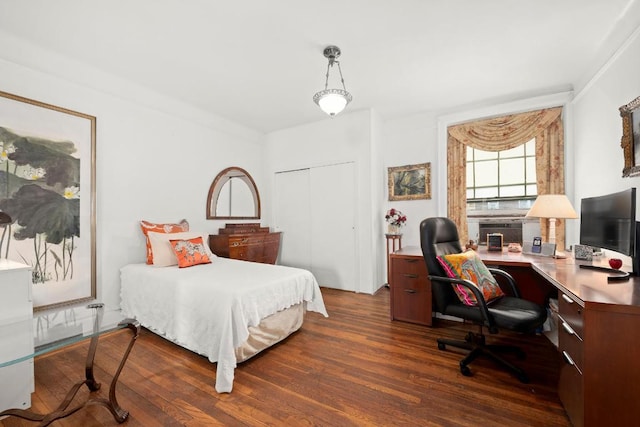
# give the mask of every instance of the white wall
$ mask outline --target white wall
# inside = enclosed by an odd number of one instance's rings
[[[622,121],[618,109],[640,95],[640,28],[637,28],[611,59],[595,76],[575,98],[573,104],[573,117],[574,121],[573,136],[575,143],[575,195],[577,204],[581,198],[602,195],[634,187],[640,188],[640,177],[622,178],[622,171],[624,164],[623,152],[620,145],[622,133]],[[576,244],[579,237],[579,223],[574,221],[571,237]]]
[[[443,185],[446,193],[446,180],[443,184],[438,179],[438,171],[442,168],[446,168],[446,158],[438,158],[437,141],[437,120],[434,114],[426,113],[384,122],[384,134],[385,140],[382,144],[383,167],[380,171],[384,184],[381,214],[382,222],[378,233],[385,233],[387,224],[384,220],[385,213],[391,208],[399,209],[407,218],[406,224],[402,229],[402,246],[420,246],[419,226],[421,221],[426,218],[437,215],[437,201]],[[389,201],[387,168],[422,163],[431,163],[431,199],[427,199],[407,201]]]
[[[128,263],[145,261],[145,244],[138,224],[141,219],[160,222],[174,222],[186,217],[192,229],[213,232],[224,222],[205,220],[205,207],[209,186],[219,171],[231,165],[240,166],[251,173],[260,189],[264,186],[262,159],[262,136],[252,131],[197,111],[143,89],[122,85],[121,92],[109,76],[94,74],[91,81],[92,70],[85,70],[81,83],[60,76],[63,69],[79,66],[15,40],[10,43],[0,37],[0,90],[91,115],[97,117],[97,276],[98,298],[111,306],[119,305],[119,268]],[[263,210],[269,211],[269,199],[263,199]],[[48,70],[52,63],[58,68]]]

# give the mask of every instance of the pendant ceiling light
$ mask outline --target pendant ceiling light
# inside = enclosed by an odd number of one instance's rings
[[[336,46],[327,46],[324,50],[323,54],[328,59],[328,63],[324,90],[317,92],[313,97],[313,101],[326,113],[331,117],[333,117],[341,112],[352,99],[352,95],[346,91],[339,61],[336,60],[341,54],[340,49]],[[332,89],[328,88],[330,70],[333,68],[335,63],[338,68],[343,89],[336,88]]]

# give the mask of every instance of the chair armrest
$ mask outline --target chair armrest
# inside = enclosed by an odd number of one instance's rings
[[[488,267],[488,269],[494,277],[496,276],[500,276],[506,279],[507,282],[514,297],[521,298],[519,289],[515,280],[512,275],[505,271],[501,269]]]
[[[433,282],[437,282],[462,285],[471,290],[478,302],[477,306],[489,329],[490,333],[497,333],[497,327],[493,318],[488,309],[487,303],[482,293],[473,282],[463,279],[452,278],[440,276],[428,275],[429,279]]]

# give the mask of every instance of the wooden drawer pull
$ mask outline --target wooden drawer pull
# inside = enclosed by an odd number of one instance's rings
[[[412,294],[416,293],[417,291],[413,289],[404,289],[405,292]]]
[[[565,294],[562,294],[562,298],[569,304],[573,304],[575,302],[572,299]]]
[[[405,277],[413,279],[418,278],[418,275],[414,274],[404,274]]]
[[[406,262],[410,263],[414,263],[420,261],[417,259],[406,259]]]

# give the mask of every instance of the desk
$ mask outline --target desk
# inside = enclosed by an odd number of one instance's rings
[[[8,368],[32,359],[37,356],[62,348],[86,339],[91,339],[85,366],[78,367],[85,370],[85,379],[78,382],[70,389],[56,410],[48,414],[38,414],[23,408],[9,409],[0,412],[0,416],[14,416],[31,421],[39,421],[44,426],[74,413],[87,405],[100,405],[106,407],[120,424],[127,419],[129,413],[119,406],[115,395],[117,381],[140,330],[140,324],[135,320],[122,318],[119,310],[107,310],[100,304],[92,304],[88,306],[76,307],[68,307],[36,313],[32,318],[17,317],[13,319],[6,319],[0,327],[0,343],[4,345],[13,341],[16,336],[28,335],[33,340],[33,344],[29,349],[19,348],[0,357],[0,369]],[[128,346],[124,351],[119,365],[112,379],[109,391],[108,399],[91,397],[83,403],[69,407],[82,386],[86,385],[91,393],[99,390],[101,385],[94,377],[93,364],[98,344],[98,337],[102,334],[124,328],[128,328],[133,333]]]
[[[557,294],[559,305],[558,349],[565,362],[561,370],[558,388],[558,394],[574,426],[626,426],[637,425],[640,418],[640,407],[634,403],[640,395],[640,277],[631,279],[627,282],[607,282],[607,273],[579,268],[579,264],[591,264],[587,261],[578,261],[571,258],[561,259],[505,252],[488,252],[481,247],[479,254],[487,265],[503,267],[507,271],[515,269],[529,270],[533,278],[538,277],[545,282],[542,289],[546,286]],[[419,247],[407,247],[401,251],[404,256],[423,257]],[[519,284],[525,296],[530,281]],[[606,267],[607,259],[593,261]]]

